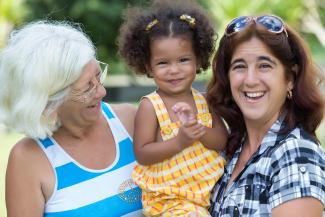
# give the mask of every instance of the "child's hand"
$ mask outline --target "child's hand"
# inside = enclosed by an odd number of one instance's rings
[[[191,122],[195,119],[196,121],[194,113],[190,105],[184,102],[178,102],[180,103],[176,103],[172,108],[172,109],[180,121],[182,125],[186,125],[187,123],[191,121]]]
[[[204,135],[206,130],[204,126],[198,123],[194,113],[193,112],[192,108],[186,103],[182,102],[175,104],[172,109],[176,114],[181,123],[181,125],[177,137],[179,146],[180,145],[181,149],[183,149],[187,147],[193,143],[194,141],[198,140]]]

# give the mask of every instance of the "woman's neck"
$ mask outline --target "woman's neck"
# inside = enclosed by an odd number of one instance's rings
[[[87,124],[82,125],[71,121],[64,121],[61,126],[56,132],[56,133],[54,134],[63,136],[61,135],[72,137],[76,139],[82,139],[86,137],[92,132],[95,130],[98,125],[97,122],[101,120],[99,118],[95,123],[89,124],[85,125]]]
[[[247,133],[247,137],[246,142],[248,146],[248,149],[254,153],[259,147],[261,144],[263,139],[267,133],[269,129],[270,129],[277,119],[278,116],[274,116],[274,117],[266,121],[258,123],[259,122],[246,120],[245,121]]]

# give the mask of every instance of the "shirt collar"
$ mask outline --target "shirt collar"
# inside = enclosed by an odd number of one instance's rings
[[[256,153],[251,157],[259,156],[265,152],[268,148],[274,146],[275,142],[276,142],[277,138],[279,132],[282,127],[283,121],[285,119],[287,112],[285,112],[281,115],[280,115],[278,119],[273,123],[271,127],[264,136],[260,146],[258,149],[257,153]],[[227,164],[227,169],[230,171],[232,171],[237,161],[246,137],[246,135],[245,135],[241,142],[241,143],[240,147],[236,150],[228,165]]]

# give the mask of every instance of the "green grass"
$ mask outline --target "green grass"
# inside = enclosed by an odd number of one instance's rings
[[[0,131],[0,216],[7,216],[6,212],[5,203],[5,190],[4,192],[5,186],[5,174],[7,162],[10,150],[15,143],[20,139],[22,138],[22,134],[12,133],[4,133]],[[318,130],[318,136],[324,149],[325,149],[325,121],[323,121],[323,123],[319,129]]]

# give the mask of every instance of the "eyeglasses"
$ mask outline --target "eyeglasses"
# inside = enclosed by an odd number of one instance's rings
[[[277,34],[281,33],[284,31],[287,37],[288,37],[287,31],[286,31],[284,23],[281,18],[273,15],[262,15],[264,16],[259,16],[255,17],[251,16],[241,16],[234,19],[228,24],[225,31],[225,35],[229,37],[230,36],[244,29],[249,23],[253,21],[257,24],[261,25],[265,28],[270,32]]]
[[[80,93],[80,91],[78,90],[73,90],[72,88],[69,99],[75,102],[79,102],[86,103],[92,99],[96,92],[99,86],[103,86],[107,75],[108,69],[108,64],[103,62],[97,61],[99,65],[100,71],[99,75],[98,75],[96,84],[91,83],[93,84],[85,91]]]

